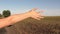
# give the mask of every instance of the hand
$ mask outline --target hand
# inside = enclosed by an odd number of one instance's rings
[[[34,18],[35,19],[40,20],[41,18],[45,18],[39,13],[41,12],[36,12],[37,8],[33,8],[33,9],[29,11],[30,15],[30,17]]]

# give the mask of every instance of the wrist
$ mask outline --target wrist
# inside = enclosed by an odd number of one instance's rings
[[[29,17],[31,17],[31,13],[29,12],[28,12],[25,14]]]

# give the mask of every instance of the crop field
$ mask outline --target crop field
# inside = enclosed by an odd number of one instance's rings
[[[28,18],[20,22],[13,25],[9,27],[4,28],[7,30],[7,34],[60,34],[60,16],[46,16],[45,18],[40,20],[36,20],[31,18]]]

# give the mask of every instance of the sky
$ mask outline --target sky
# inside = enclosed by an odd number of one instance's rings
[[[11,14],[18,14],[27,12],[33,8],[39,8],[40,10],[44,10],[44,12],[42,12],[43,15],[48,16],[60,16],[60,0],[0,0],[0,13],[2,13],[4,9],[5,10],[10,10],[11,12]]]

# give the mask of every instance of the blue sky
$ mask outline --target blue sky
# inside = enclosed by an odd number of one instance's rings
[[[0,0],[0,12],[1,14],[3,10],[10,10],[12,14],[17,14],[26,12],[31,9],[34,8],[38,8],[42,10],[46,10],[42,13],[47,16],[47,15],[50,16],[60,16],[60,0]]]

